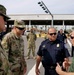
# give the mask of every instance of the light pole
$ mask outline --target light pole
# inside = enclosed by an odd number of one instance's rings
[[[42,8],[45,12],[46,13],[50,14],[52,18],[52,28],[53,26],[53,16],[47,7],[44,3],[43,1],[37,3],[42,7]]]

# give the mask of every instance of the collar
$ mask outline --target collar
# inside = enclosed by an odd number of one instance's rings
[[[57,42],[57,38],[55,41],[51,41],[48,39],[47,38],[47,43],[48,43],[52,44]]]
[[[18,37],[12,30],[11,32],[14,36],[16,39],[20,39],[20,37]]]

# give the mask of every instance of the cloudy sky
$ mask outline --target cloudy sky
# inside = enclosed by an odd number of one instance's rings
[[[43,9],[39,6],[38,2],[42,1],[40,0],[0,0],[0,4],[4,5],[7,9],[7,14],[46,14]],[[42,0],[48,8],[52,14],[74,14],[74,0]]]

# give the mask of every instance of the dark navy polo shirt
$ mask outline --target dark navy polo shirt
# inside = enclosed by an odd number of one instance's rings
[[[65,60],[63,59],[70,56],[70,55],[67,49],[66,47],[65,49],[64,43],[62,41],[58,40],[58,39],[53,42],[49,41],[49,39],[46,39],[46,40],[42,42],[37,53],[38,55],[42,57],[42,61],[44,65],[48,65],[48,66],[56,64],[56,63],[61,61],[62,62]]]
[[[63,32],[62,34],[58,33],[57,38],[62,41],[63,41],[67,38],[65,34]]]

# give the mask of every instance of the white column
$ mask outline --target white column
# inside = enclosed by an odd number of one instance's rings
[[[52,28],[54,26],[53,23],[53,15],[52,18]]]
[[[65,28],[64,21],[63,19],[63,21],[63,32]]]
[[[29,31],[31,28],[31,20],[29,20]]]

